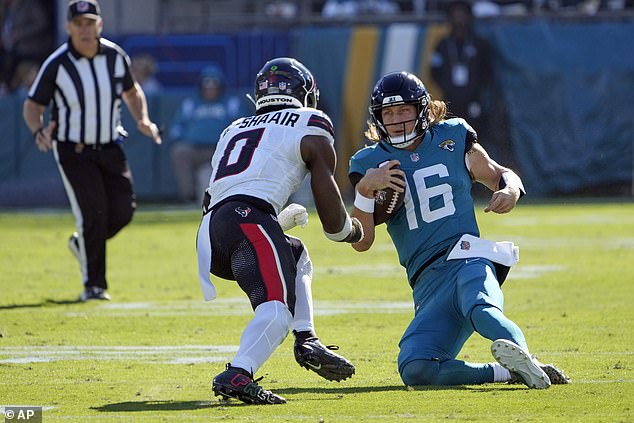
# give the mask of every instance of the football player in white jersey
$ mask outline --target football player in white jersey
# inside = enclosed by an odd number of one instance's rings
[[[319,341],[314,330],[311,287],[312,265],[306,249],[301,240],[284,234],[284,230],[306,223],[307,215],[304,207],[294,204],[282,210],[291,195],[298,190],[303,179],[310,171],[312,192],[325,235],[333,241],[354,243],[361,241],[363,234],[360,223],[348,215],[333,176],[336,164],[333,126],[328,116],[315,108],[318,100],[318,90],[312,74],[304,65],[292,58],[276,58],[266,63],[257,75],[255,83],[255,115],[238,119],[223,131],[212,159],[213,172],[207,189],[202,219],[197,238],[197,245],[200,281],[205,299],[210,300],[217,296],[209,275],[236,281],[249,298],[255,315],[243,331],[238,352],[225,371],[214,377],[212,388],[215,394],[225,399],[236,398],[246,403],[263,404],[284,404],[285,399],[261,387],[253,380],[253,376],[292,329],[295,337],[294,353],[298,364],[329,380],[339,381],[354,375],[354,366],[346,359],[332,352]]]

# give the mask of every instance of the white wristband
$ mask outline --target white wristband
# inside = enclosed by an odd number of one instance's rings
[[[521,196],[525,194],[525,190],[522,182],[519,176],[515,173],[511,171],[507,171],[503,173],[502,174],[502,179],[504,182],[506,186],[513,186],[518,188],[520,192]]]
[[[374,213],[375,203],[374,198],[369,198],[364,196],[357,191],[356,192],[354,203],[354,206],[359,210],[363,212],[371,214]]]
[[[353,228],[352,223],[350,216],[346,213],[346,219],[343,226],[342,230],[337,233],[333,234],[327,233],[329,232],[324,231],[325,236],[329,239],[333,241],[339,242],[344,240],[351,232]]]

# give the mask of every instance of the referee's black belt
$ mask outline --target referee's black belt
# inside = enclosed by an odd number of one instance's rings
[[[431,257],[423,263],[413,275],[409,282],[411,288],[413,288],[418,278],[423,272],[423,271],[433,263],[446,255],[450,248],[450,246],[440,251]]]
[[[112,148],[116,145],[115,141],[108,142],[94,143],[89,143],[91,144],[86,143],[70,141],[59,141],[58,139],[58,144],[71,145],[75,146],[75,149],[80,151],[85,149],[94,150],[100,150]]]

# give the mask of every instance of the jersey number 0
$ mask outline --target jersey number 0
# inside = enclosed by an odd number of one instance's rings
[[[224,177],[239,174],[248,168],[250,164],[255,151],[258,146],[264,132],[265,128],[259,128],[236,134],[232,139],[228,142],[218,166],[214,181],[216,181]]]

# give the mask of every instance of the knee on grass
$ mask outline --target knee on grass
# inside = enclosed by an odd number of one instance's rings
[[[408,363],[400,370],[400,374],[403,381],[407,386],[413,386],[436,385],[438,384],[440,369],[440,364],[438,361],[426,360],[420,359],[422,360],[415,360]]]

